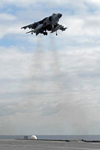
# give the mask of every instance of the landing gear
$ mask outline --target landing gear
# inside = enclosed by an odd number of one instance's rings
[[[56,37],[58,35],[56,31]]]
[[[47,32],[43,32],[44,36],[45,35],[49,34]]]
[[[45,32],[45,36],[46,35],[49,33]]]

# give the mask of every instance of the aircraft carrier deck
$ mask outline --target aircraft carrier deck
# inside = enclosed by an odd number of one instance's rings
[[[77,141],[68,141],[70,142],[62,141],[57,141],[41,140],[0,140],[0,150],[100,150],[100,143],[87,142]]]

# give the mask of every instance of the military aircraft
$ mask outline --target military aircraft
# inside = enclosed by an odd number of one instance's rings
[[[51,31],[51,33],[56,32],[56,36],[57,34],[57,30],[61,30],[64,31],[68,28],[63,26],[59,24],[58,25],[59,20],[62,16],[63,15],[59,13],[57,14],[53,13],[51,16],[44,18],[44,19],[37,22],[35,22],[31,24],[25,26],[20,29],[24,29],[28,28],[32,30],[28,32],[25,33],[27,34],[28,33],[32,33],[30,34],[36,33],[36,36],[40,33],[44,35],[47,35],[48,34],[47,31]]]

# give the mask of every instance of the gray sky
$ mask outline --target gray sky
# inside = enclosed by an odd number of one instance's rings
[[[49,0],[51,1],[43,0],[1,0],[0,5],[0,77],[0,134],[62,134],[100,134],[99,126],[100,127],[100,77],[100,28],[100,0]],[[42,35],[37,36],[33,35],[26,35],[24,30],[19,29],[23,26],[34,22],[51,15],[53,13],[62,13],[63,15],[59,22],[61,24],[69,29],[64,32],[58,31],[58,36],[53,33],[45,37]]]

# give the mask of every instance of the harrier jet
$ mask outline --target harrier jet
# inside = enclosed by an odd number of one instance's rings
[[[47,31],[51,31],[51,33],[56,32],[56,36],[57,34],[57,30],[61,30],[64,31],[68,28],[63,26],[59,24],[58,25],[59,20],[62,16],[63,15],[59,13],[57,14],[53,13],[52,16],[47,17],[42,20],[41,20],[37,22],[35,22],[31,24],[25,26],[20,29],[24,29],[28,28],[32,30],[28,32],[25,33],[32,33],[30,34],[36,33],[36,36],[40,33],[44,35],[47,35],[48,34]]]

